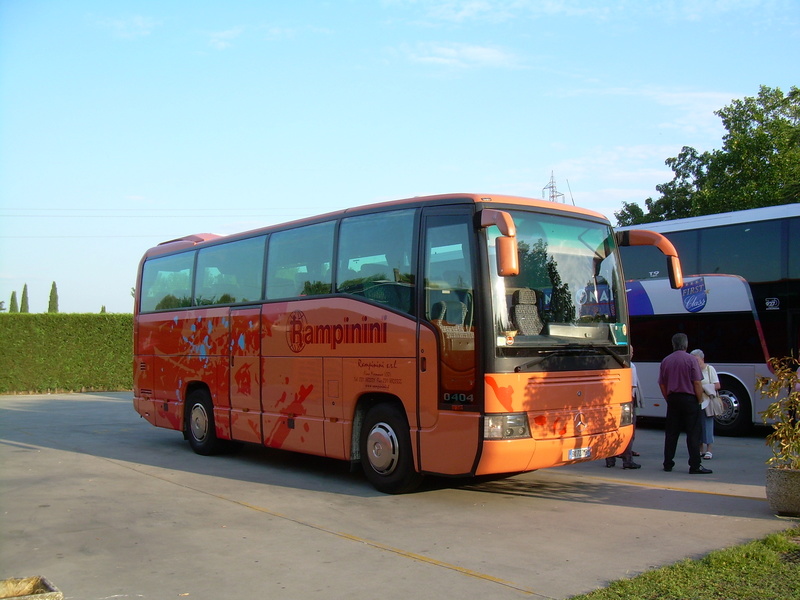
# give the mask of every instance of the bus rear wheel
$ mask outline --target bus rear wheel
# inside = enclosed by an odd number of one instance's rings
[[[379,404],[369,409],[363,422],[360,441],[360,452],[362,468],[366,477],[375,488],[384,493],[397,494],[411,491],[417,487],[422,479],[422,475],[415,470],[409,427],[406,418],[396,406],[388,404]]]
[[[751,401],[745,389],[739,382],[724,376],[720,378],[720,387],[718,394],[726,411],[722,415],[715,417],[715,433],[728,436],[740,436],[745,435],[752,429],[751,406]]]
[[[206,390],[194,390],[187,396],[186,409],[186,426],[187,436],[191,447],[195,453],[202,455],[211,455],[219,453],[223,448],[223,442],[217,438],[216,433],[212,402]]]

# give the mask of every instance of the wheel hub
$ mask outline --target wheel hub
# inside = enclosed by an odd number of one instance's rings
[[[728,392],[724,392],[720,394],[720,398],[726,411],[716,419],[723,424],[729,424],[735,422],[739,415],[740,409],[738,397]]]
[[[205,409],[200,403],[192,407],[190,418],[190,424],[192,436],[199,442],[201,442],[206,438],[208,431],[208,416]]]
[[[377,423],[370,431],[367,440],[367,448],[369,463],[376,472],[385,475],[391,474],[397,466],[398,456],[398,444],[395,432],[385,423]]]

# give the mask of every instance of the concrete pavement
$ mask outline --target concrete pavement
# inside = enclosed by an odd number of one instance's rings
[[[663,430],[639,428],[636,443],[642,470],[606,469],[602,460],[491,481],[429,479],[418,493],[401,496],[381,495],[344,463],[251,446],[230,455],[209,458],[193,454],[179,432],[154,428],[133,411],[130,393],[0,396],[0,545],[0,578],[44,575],[71,599],[182,598],[207,599],[246,598],[563,598],[604,586],[609,581],[783,530],[797,522],[773,516],[764,498],[764,462],[769,455],[762,436],[717,439],[711,475],[689,475],[683,438],[672,474],[660,471]]]

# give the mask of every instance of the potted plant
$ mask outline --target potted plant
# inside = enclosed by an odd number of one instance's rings
[[[763,396],[774,400],[760,416],[771,425],[773,431],[766,437],[766,443],[771,447],[773,455],[767,462],[766,493],[770,506],[777,514],[787,516],[800,516],[800,380],[798,376],[799,359],[792,357],[770,358],[769,363],[774,377],[759,377],[757,385]]]

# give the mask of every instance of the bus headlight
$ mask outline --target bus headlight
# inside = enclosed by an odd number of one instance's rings
[[[525,413],[516,413],[514,414],[487,414],[484,418],[484,439],[509,439],[528,438],[531,436],[527,414]]]
[[[620,405],[621,411],[620,422],[620,426],[625,426],[632,425],[634,417],[633,405],[632,401],[628,403],[625,403]]]

